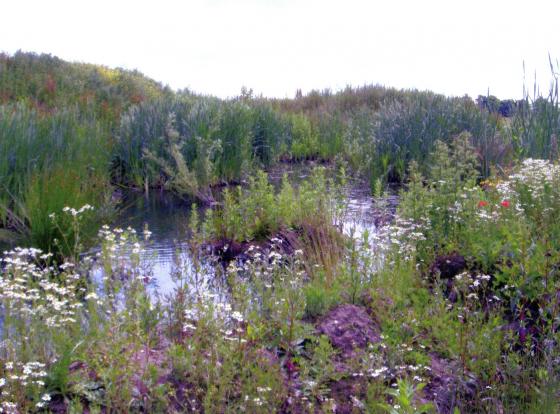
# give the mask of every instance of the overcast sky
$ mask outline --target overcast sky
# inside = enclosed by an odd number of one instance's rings
[[[64,59],[135,69],[175,89],[187,87],[197,92],[225,97],[238,95],[243,85],[267,96],[292,97],[299,87],[305,92],[313,88],[337,90],[347,85],[380,84],[402,88],[428,89],[449,95],[476,95],[489,93],[502,97],[521,97],[523,89],[523,60],[526,67],[526,82],[532,86],[535,69],[542,88],[547,88],[551,78],[547,54],[560,61],[560,1],[513,1],[479,0],[461,1],[403,0],[381,1],[344,0],[211,0],[157,1],[81,0],[56,1],[3,0],[0,9],[0,51],[11,53],[19,50],[50,53]]]

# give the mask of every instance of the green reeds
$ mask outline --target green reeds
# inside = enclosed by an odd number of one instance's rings
[[[176,164],[176,159],[170,152],[166,138],[169,128],[169,118],[173,118],[173,128],[177,133],[176,151],[180,152],[186,167],[196,176],[197,188],[207,188],[217,183],[237,181],[250,172],[251,168],[254,164],[268,166],[277,160],[283,148],[288,129],[288,123],[281,114],[274,112],[269,104],[254,102],[251,106],[241,100],[221,101],[212,98],[196,97],[189,95],[180,95],[174,98],[158,100],[133,107],[122,118],[115,154],[115,161],[120,171],[119,175],[123,184],[141,187],[153,187],[164,186],[171,181],[178,171],[176,167],[169,169],[161,168],[164,163]]]
[[[378,114],[379,122],[376,131],[376,146],[372,169],[374,176],[382,176],[391,181],[403,181],[408,163],[413,160],[417,161],[423,169],[427,167],[428,155],[434,148],[435,142],[439,140],[449,142],[460,133],[465,131],[471,133],[473,146],[477,149],[481,166],[481,175],[489,175],[489,165],[502,162],[508,154],[488,151],[491,145],[507,145],[507,137],[502,135],[504,142],[494,142],[499,135],[502,125],[499,117],[480,110],[470,98],[450,98],[426,92],[410,92],[404,101],[396,101],[383,107]],[[496,159],[489,159],[495,153]]]
[[[518,102],[511,129],[518,156],[548,159],[553,160],[558,159],[559,154],[558,139],[560,132],[560,116],[558,74],[559,70],[558,63],[554,64],[550,58],[551,79],[548,92],[545,96],[538,90],[536,79],[534,83],[532,97],[530,94],[528,88],[524,87],[524,99]]]
[[[94,204],[101,209],[107,193],[110,189],[109,176],[110,142],[108,130],[92,116],[87,116],[70,109],[51,114],[41,114],[22,105],[0,106],[0,219],[1,227],[23,234],[38,247],[48,250],[52,245],[52,241],[46,228],[50,226],[47,219],[50,213],[57,212],[66,206],[78,208],[84,203]]]

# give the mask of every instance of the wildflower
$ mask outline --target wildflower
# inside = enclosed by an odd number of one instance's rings
[[[17,411],[17,404],[10,402],[5,401],[7,402],[1,402],[1,409],[6,411],[0,411],[1,412],[12,413],[16,413]]]
[[[190,323],[185,323],[183,329],[184,332],[186,332],[190,329],[191,330],[195,330],[196,328],[196,326]]]
[[[353,406],[357,407],[359,409],[363,410],[365,407],[364,403],[361,402],[357,397],[353,396],[351,396],[351,401],[352,399]]]
[[[69,262],[66,262],[59,266],[63,270],[65,270],[71,267],[74,267],[74,264]]]
[[[376,378],[380,376],[382,374],[388,370],[388,368],[386,367],[382,367],[377,369],[370,373],[371,377]]]
[[[238,322],[243,322],[243,316],[240,312],[236,311],[234,311],[231,315],[232,319],[236,320]]]
[[[483,200],[479,201],[478,206],[480,208],[485,207],[489,204],[487,203],[489,202]]]
[[[501,206],[505,208],[509,208],[510,206],[510,201],[506,199],[501,202]]]
[[[92,293],[88,293],[85,297],[86,300],[96,300],[98,299],[98,295],[94,292],[90,292]]]

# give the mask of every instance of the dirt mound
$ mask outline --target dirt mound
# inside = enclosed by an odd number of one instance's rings
[[[379,332],[376,325],[364,307],[349,304],[345,304],[337,307],[328,312],[319,322],[317,326],[317,331],[321,334],[325,334],[329,339],[334,347],[340,350],[342,358],[349,358],[353,356],[356,349],[363,349],[370,343],[376,343],[380,341]]]
[[[439,274],[441,279],[448,279],[452,278],[467,269],[467,263],[465,257],[459,254],[454,252],[447,255],[442,255],[437,257],[432,264],[430,268],[430,272],[433,277]]]
[[[458,361],[451,361],[441,358],[434,354],[431,354],[431,379],[424,390],[427,400],[434,403],[439,413],[451,414],[456,406],[458,396],[466,400],[473,399],[479,391],[480,385],[477,380],[471,373],[464,371]]]

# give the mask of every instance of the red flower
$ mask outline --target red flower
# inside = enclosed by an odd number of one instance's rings
[[[510,207],[510,201],[506,199],[507,200],[503,200],[501,203],[501,206],[506,208]]]
[[[478,207],[480,208],[484,207],[488,205],[488,202],[487,202],[483,200],[481,200],[480,202],[479,200]]]

